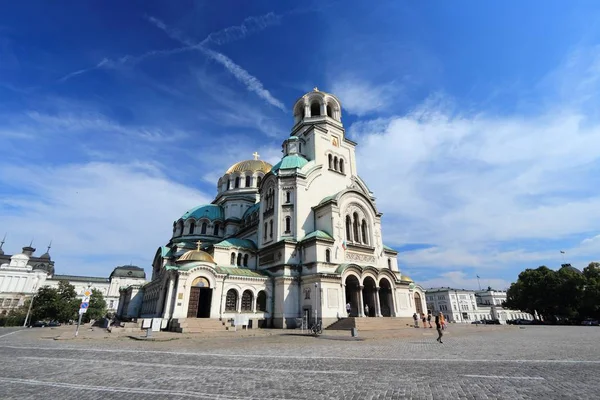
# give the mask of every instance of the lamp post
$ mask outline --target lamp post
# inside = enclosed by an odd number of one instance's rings
[[[31,299],[23,326],[24,327],[28,326],[27,325],[27,322],[29,318],[33,302],[37,294],[36,292],[37,288],[37,286],[35,283],[33,289],[32,287],[33,295]]]
[[[316,281],[314,285],[315,289],[315,323],[319,322],[318,321],[318,312],[319,302],[318,284]]]

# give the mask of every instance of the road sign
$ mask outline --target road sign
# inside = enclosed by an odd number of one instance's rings
[[[81,309],[87,309],[89,307],[89,303],[87,302],[82,302],[80,306]]]
[[[90,297],[83,297],[82,299],[82,303],[89,303],[90,301]]]
[[[88,308],[82,309],[80,307],[79,312],[80,316],[81,315],[85,313],[86,313],[87,309]]]
[[[91,290],[87,289],[86,291],[85,289],[84,296],[86,297],[90,297],[92,293]]]

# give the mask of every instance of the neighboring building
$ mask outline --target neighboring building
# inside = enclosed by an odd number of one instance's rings
[[[116,267],[108,278],[66,275],[54,275],[54,263],[49,254],[50,245],[47,252],[39,257],[34,257],[35,247],[27,246],[22,249],[22,253],[13,255],[5,255],[2,249],[3,241],[0,245],[0,313],[23,305],[26,299],[35,294],[39,288],[46,286],[57,288],[60,281],[65,280],[74,286],[78,297],[82,297],[86,289],[98,289],[103,295],[107,304],[107,312],[117,312],[120,294],[118,289],[131,285],[140,285],[146,282],[144,269],[130,265]]]
[[[180,326],[195,318],[229,319],[240,313],[258,320],[259,324],[282,328],[295,326],[298,318],[305,316],[312,321],[316,315],[326,326],[346,316],[346,303],[350,303],[352,316],[364,317],[367,304],[370,317],[403,317],[410,321],[417,308],[427,309],[423,289],[400,273],[397,261],[397,251],[383,244],[381,213],[377,208],[374,195],[359,176],[355,152],[356,143],[347,138],[341,120],[341,105],[337,97],[316,89],[297,100],[293,108],[294,124],[289,137],[283,141],[283,158],[273,166],[259,159],[255,152],[253,160],[241,161],[230,167],[217,183],[217,194],[212,203],[191,209],[173,223],[173,233],[167,244],[156,251],[153,263],[152,281],[144,286],[140,317],[163,318],[163,325]],[[126,302],[127,291],[122,291],[122,301]]]
[[[502,304],[506,301],[506,292],[492,290],[478,291],[443,287],[439,288],[426,289],[426,295],[427,303],[434,314],[441,311],[448,322],[467,323],[486,319],[488,320],[497,319],[502,323],[512,319],[527,319],[532,320],[533,316],[525,312],[503,308]]]

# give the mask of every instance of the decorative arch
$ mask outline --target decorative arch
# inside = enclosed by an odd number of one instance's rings
[[[210,284],[209,280],[205,277],[203,276],[199,276],[193,280],[191,286],[194,287],[201,287],[210,288]]]
[[[321,114],[321,103],[319,99],[312,99],[310,102],[310,115],[311,117],[320,116]]]
[[[256,309],[257,311],[266,312],[267,296],[266,291],[262,290],[258,292],[256,299]]]
[[[241,311],[244,312],[251,312],[253,307],[254,293],[250,290],[245,290],[242,295],[241,307]]]
[[[225,311],[234,312],[237,310],[237,305],[238,295],[239,297],[237,290],[233,288],[232,288],[227,291],[226,298],[225,307]]]

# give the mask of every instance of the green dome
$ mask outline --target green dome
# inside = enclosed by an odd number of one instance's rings
[[[305,158],[299,155],[295,154],[286,156],[271,169],[271,172],[275,174],[280,170],[295,169],[300,169],[305,166],[309,162]]]
[[[192,209],[186,212],[181,218],[184,219],[193,218],[197,219],[202,218],[206,218],[210,220],[220,220],[224,219],[224,213],[222,207],[217,205],[203,205]]]

